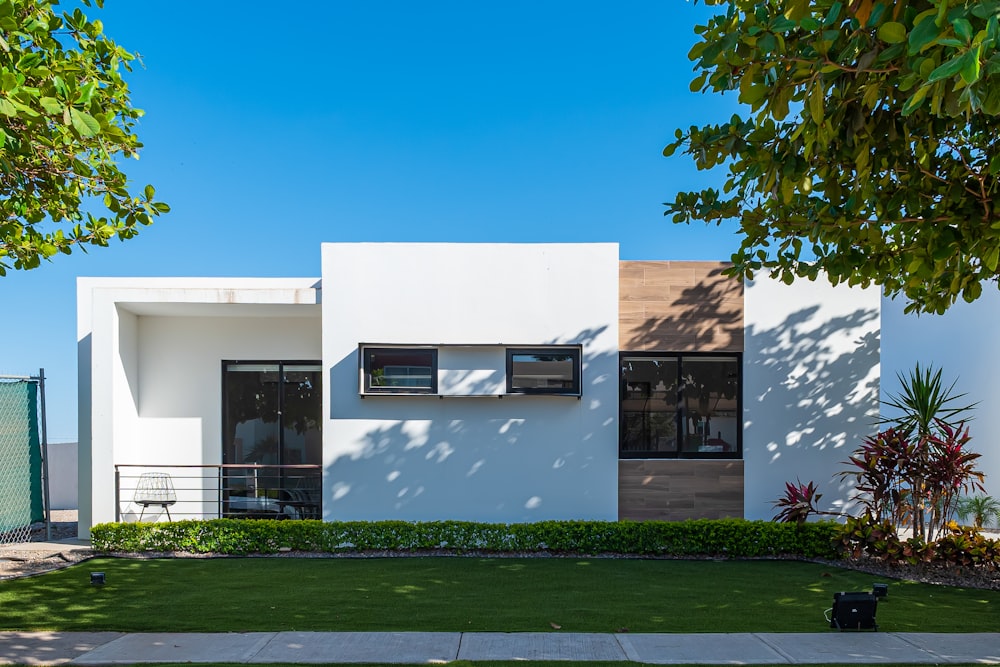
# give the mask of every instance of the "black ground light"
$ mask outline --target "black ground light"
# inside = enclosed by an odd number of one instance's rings
[[[92,585],[96,585],[100,586],[105,584],[105,572],[90,572],[90,581]]]
[[[836,592],[834,596],[833,606],[829,611],[829,617],[830,627],[842,630],[877,630],[876,617],[877,598],[874,593],[864,592]]]

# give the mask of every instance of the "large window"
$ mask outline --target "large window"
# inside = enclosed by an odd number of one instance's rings
[[[406,348],[362,347],[361,351],[363,367],[363,393],[436,393],[438,368],[437,358],[438,352],[433,348]]]
[[[575,347],[553,347],[532,349],[508,348],[506,354],[507,393],[580,395],[581,391],[581,360],[580,349]]]
[[[621,355],[621,409],[620,456],[624,458],[739,458],[742,454],[740,355],[713,355],[636,353]]]
[[[238,467],[227,467],[223,472],[224,512],[230,515],[250,515],[304,518],[320,518],[320,469],[286,467],[322,464],[322,368],[319,362],[267,362],[223,361],[223,463]]]

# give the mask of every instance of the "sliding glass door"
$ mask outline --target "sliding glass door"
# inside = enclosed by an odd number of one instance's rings
[[[300,518],[319,518],[320,470],[308,468],[291,468],[287,466],[320,465],[322,461],[322,371],[320,362],[224,361],[223,369],[223,463],[233,465],[247,464],[245,468],[226,468],[224,476],[225,515]]]

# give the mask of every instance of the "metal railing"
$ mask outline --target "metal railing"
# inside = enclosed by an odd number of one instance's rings
[[[115,464],[115,521],[157,521],[165,515],[169,520],[225,518],[322,519],[322,465],[296,465],[231,464],[197,465]],[[159,488],[151,492],[147,481],[156,477]]]

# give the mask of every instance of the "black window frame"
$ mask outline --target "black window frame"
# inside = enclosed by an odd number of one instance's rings
[[[362,345],[359,349],[359,368],[361,375],[361,395],[379,394],[414,395],[436,395],[438,391],[439,358],[437,346],[408,346]],[[430,387],[385,386],[372,384],[371,353],[394,353],[426,353],[430,355],[431,364],[430,369]]]
[[[318,359],[222,359],[221,364],[220,391],[221,417],[221,459],[223,466],[220,470],[220,516],[235,517],[276,518],[270,510],[265,514],[243,509],[234,510],[229,503],[232,494],[241,496],[246,488],[243,481],[247,476],[242,465],[252,466],[261,465],[245,461],[229,460],[230,451],[235,452],[235,443],[228,440],[228,424],[232,421],[229,378],[232,368],[240,366],[275,366],[275,405],[276,423],[275,464],[263,464],[262,470],[277,469],[277,472],[263,474],[264,486],[278,495],[279,506],[294,507],[300,513],[299,518],[322,518],[322,433],[324,424],[322,403],[323,381],[323,362]],[[295,423],[286,421],[288,394],[284,386],[290,383],[287,374],[299,372],[288,367],[309,366],[315,368],[305,372],[315,373],[318,402],[315,431],[319,433],[319,458],[316,463],[300,462],[288,464],[285,458],[289,452],[286,441],[287,432]],[[279,514],[277,518],[286,518],[285,514]],[[293,495],[293,500],[283,500]]]
[[[558,346],[508,347],[505,351],[506,360],[505,369],[506,374],[505,383],[505,390],[507,394],[543,395],[553,395],[582,397],[582,346],[574,346],[560,345]],[[573,371],[572,385],[569,389],[557,387],[514,387],[514,356],[518,354],[530,354],[542,356],[557,354],[567,354],[572,357]]]
[[[627,352],[623,351],[619,353],[619,436],[618,441],[619,459],[708,459],[743,460],[743,353],[726,351],[696,352],[652,351]],[[686,403],[683,391],[684,363],[685,359],[725,358],[734,361],[737,371],[735,399],[737,424],[735,450],[731,452],[685,451],[680,439],[686,432],[684,423],[687,419]],[[622,446],[625,439],[626,420],[624,400],[627,392],[624,360],[638,358],[677,360],[677,409],[675,417],[678,446],[676,451],[634,450],[623,451]]]

